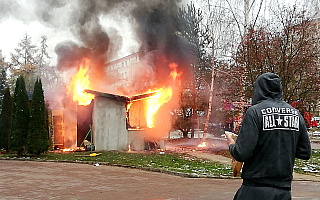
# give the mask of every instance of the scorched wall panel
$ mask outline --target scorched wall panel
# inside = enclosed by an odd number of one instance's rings
[[[104,97],[97,96],[94,101],[93,118],[93,128],[94,144],[97,151],[104,150],[126,150],[128,147],[128,131],[126,128],[126,102],[120,100]]]

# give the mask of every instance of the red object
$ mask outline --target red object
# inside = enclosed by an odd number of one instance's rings
[[[307,128],[312,127],[312,121],[311,123],[312,114],[310,112],[306,112],[306,110],[307,110],[305,105],[304,102],[299,101],[295,101],[291,103],[291,106],[299,110],[300,112],[303,116],[306,122],[306,124]]]
[[[309,128],[312,124],[311,122],[312,114],[309,112],[305,112],[304,115],[304,117],[308,124],[307,126],[307,128],[309,124]]]
[[[311,126],[313,127],[317,127],[318,125],[317,121],[315,120],[311,122]]]

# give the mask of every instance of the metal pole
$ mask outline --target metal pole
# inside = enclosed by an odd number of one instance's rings
[[[79,147],[80,149],[83,144],[84,142],[84,139],[85,141],[90,133],[91,131],[92,133],[91,128],[91,124],[90,126],[89,124],[90,128],[87,134]],[[91,141],[92,143],[92,138]],[[92,134],[91,133],[91,135],[92,135]]]
[[[93,147],[92,142],[92,128],[90,123],[89,127],[90,125],[90,130],[89,130],[91,134],[91,141],[90,146],[91,144],[90,148],[90,151],[92,151],[92,145]]]

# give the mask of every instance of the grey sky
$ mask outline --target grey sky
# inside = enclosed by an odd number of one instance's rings
[[[48,39],[48,49],[49,53],[52,58],[52,65],[54,65],[57,57],[54,51],[56,45],[67,40],[77,43],[79,40],[78,36],[74,34],[73,17],[81,16],[81,13],[74,14],[75,11],[82,12],[76,1],[68,1],[68,3],[64,5],[52,5],[56,1],[28,0],[0,0],[0,28],[1,32],[0,43],[0,48],[5,59],[9,62],[10,55],[18,45],[20,41],[26,33],[31,37],[33,44],[40,46],[41,35],[45,35]],[[111,37],[116,36],[113,39],[117,41],[121,46],[118,54],[125,55],[135,52],[139,47],[136,37],[131,27],[130,19],[123,16],[124,10],[120,9],[117,11],[110,11],[110,15],[101,15],[99,19],[102,27],[108,34]],[[66,1],[58,1],[63,3]]]

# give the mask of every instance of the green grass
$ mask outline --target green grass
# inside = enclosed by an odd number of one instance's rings
[[[0,158],[4,159],[8,158],[21,160],[54,161],[59,161],[82,162],[91,164],[96,163],[137,168],[149,170],[166,172],[181,173],[195,177],[199,176],[218,177],[224,176],[225,177],[232,177],[232,170],[231,165],[220,164],[209,160],[198,158],[185,153],[175,153],[165,152],[165,154],[160,154],[156,150],[155,152],[133,153],[114,151],[107,151],[96,157],[90,157],[90,152],[59,153],[52,153],[52,152],[38,156],[33,156],[28,155],[23,157],[19,157],[15,154],[7,154],[3,152],[0,156]],[[320,150],[313,150],[311,158],[307,161],[299,159],[296,159],[295,164],[294,171],[301,174],[305,174],[320,175]]]
[[[159,152],[137,153],[133,153],[113,151],[107,151],[96,157],[92,157],[84,156],[91,154],[88,152],[62,153],[54,153],[42,154],[39,156],[33,157],[27,156],[19,158],[13,154],[4,154],[0,155],[2,157],[7,158],[11,158],[27,160],[32,159],[43,161],[47,160],[64,161],[88,162],[131,167],[156,171],[183,173],[187,175],[194,176],[200,176],[219,177],[223,176],[230,177],[232,176],[232,170],[231,165],[226,165],[217,163],[204,159],[197,158],[187,154],[177,153],[171,153],[159,154]]]
[[[312,155],[310,159],[308,160],[295,159],[295,164],[294,171],[301,174],[307,174],[320,175],[320,150],[312,150]]]

